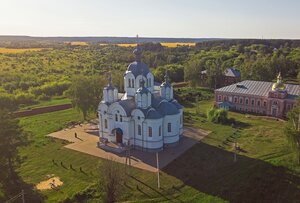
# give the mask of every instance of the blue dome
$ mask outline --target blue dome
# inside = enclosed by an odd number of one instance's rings
[[[150,108],[146,114],[146,118],[149,119],[159,119],[163,117],[159,112],[152,108],[151,109]]]
[[[178,103],[177,100],[173,100],[172,103],[173,104],[179,109],[183,109],[183,106]]]
[[[179,113],[179,111],[177,107],[173,104],[170,102],[162,101],[159,105],[157,109],[159,113],[161,113],[163,115],[174,115]]]
[[[146,77],[147,75],[150,71],[148,67],[149,66],[142,62],[138,62],[136,61],[132,63],[128,66],[127,71],[131,71],[131,72],[136,78],[138,75],[142,75]]]

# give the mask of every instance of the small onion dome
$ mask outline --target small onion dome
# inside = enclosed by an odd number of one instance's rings
[[[149,119],[159,119],[163,117],[159,112],[152,108],[148,110],[146,114],[146,118]]]
[[[286,88],[284,84],[283,83],[281,74],[280,71],[277,77],[277,82],[272,85],[272,89],[273,91],[278,90],[282,91],[286,90]]]
[[[112,90],[116,89],[112,84],[112,80],[111,73],[109,73],[108,76],[108,85],[104,87],[104,90]]]
[[[109,84],[103,88],[105,89],[103,90],[112,90],[116,89],[113,85]]]
[[[161,87],[170,87],[171,89],[171,83],[169,81],[169,77],[167,71],[166,72],[165,77],[164,75],[165,80],[161,85]]]
[[[146,94],[151,93],[149,89],[144,86],[145,82],[144,80],[141,80],[141,87],[137,89],[136,93],[142,94]]]
[[[134,49],[133,53],[135,56],[137,62],[140,62],[141,60],[142,52],[140,48],[139,47],[138,45],[136,49]]]

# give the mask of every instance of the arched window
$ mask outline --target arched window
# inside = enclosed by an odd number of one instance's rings
[[[120,115],[120,122],[124,121],[123,120],[122,115]]]
[[[257,101],[257,106],[260,106],[260,101]]]
[[[131,79],[128,79],[128,87],[131,88]]]
[[[152,137],[152,127],[149,127],[148,130],[149,132],[148,133],[149,137]]]
[[[172,129],[171,123],[168,123],[168,132],[171,132],[171,127]]]
[[[115,121],[118,122],[118,116],[119,115],[115,114]]]
[[[134,88],[134,79],[132,79],[132,88]]]
[[[138,135],[141,135],[141,125],[138,125]]]
[[[162,132],[160,131],[162,130],[160,125],[159,128],[159,135],[160,137]]]
[[[245,104],[248,105],[249,101],[248,99],[245,99]]]
[[[104,119],[104,126],[106,130],[108,128],[107,123],[107,119]]]

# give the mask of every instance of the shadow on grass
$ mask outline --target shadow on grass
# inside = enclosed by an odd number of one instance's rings
[[[3,187],[5,196],[4,199],[1,199],[0,197],[0,202],[4,202],[7,201],[12,198],[21,193],[22,189],[24,191],[25,195],[24,194],[25,202],[29,202],[34,203],[44,202],[45,198],[46,197],[39,193],[38,192],[34,187],[36,186],[26,183],[22,180],[23,179],[16,174],[13,174],[12,178],[11,178],[8,180],[4,181]],[[20,197],[13,201],[14,202],[19,203],[17,202],[22,202],[22,198]]]
[[[184,184],[191,186],[201,192],[212,195],[221,197],[223,199],[232,202],[299,202],[300,196],[300,177],[291,174],[288,170],[283,167],[278,167],[260,160],[238,155],[237,162],[233,163],[233,153],[224,150],[204,143],[199,143],[164,168],[163,171],[168,174],[176,177],[184,182]]]

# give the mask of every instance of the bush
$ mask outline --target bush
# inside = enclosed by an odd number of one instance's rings
[[[35,95],[38,96],[44,94],[48,96],[53,96],[57,95],[58,96],[63,95],[64,91],[65,91],[70,87],[71,83],[72,82],[66,81],[58,81],[60,82],[55,82],[47,83],[39,87],[34,87],[30,89],[30,92]]]
[[[17,104],[21,105],[19,104],[29,105],[37,103],[35,100],[35,96],[33,94],[27,93],[18,93],[15,97]]]
[[[228,123],[229,119],[228,118],[228,114],[227,110],[226,110],[222,108],[218,109],[213,107],[214,108],[209,109],[207,113],[208,122],[209,121],[211,122],[224,124]]]
[[[39,97],[38,95],[38,100],[43,101],[47,101],[51,99],[51,97],[43,93],[43,95],[42,93]]]

